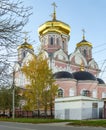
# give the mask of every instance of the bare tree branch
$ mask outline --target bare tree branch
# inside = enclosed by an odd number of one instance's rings
[[[23,2],[20,0],[0,0],[0,85],[5,82],[9,82],[8,79],[6,81],[6,77],[8,77],[7,72],[9,71],[6,71],[9,66],[8,62],[9,58],[10,58],[14,55],[14,51],[19,43],[21,39],[21,31],[28,21],[29,20],[29,16],[32,14],[31,11],[32,8],[30,7],[25,7],[23,6]]]

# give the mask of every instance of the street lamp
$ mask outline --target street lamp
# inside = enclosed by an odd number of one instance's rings
[[[12,96],[12,108],[13,106],[12,117],[14,120],[15,116],[15,71],[13,71],[13,82],[12,87],[13,91]]]

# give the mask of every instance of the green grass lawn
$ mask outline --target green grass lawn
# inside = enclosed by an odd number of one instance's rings
[[[56,123],[57,121],[57,123],[61,122],[65,122],[68,121],[69,123],[69,120],[63,120],[57,119],[53,119],[39,118],[14,118],[16,119],[8,118],[0,118],[0,121],[6,121],[11,122],[15,122],[28,123],[36,123],[34,124],[39,123]]]
[[[79,120],[81,121],[77,120],[73,120],[75,121],[69,121],[71,122],[67,124],[69,125],[80,126],[93,126],[97,127],[101,126],[102,127],[106,127],[106,120]]]
[[[82,126],[93,126],[97,127],[101,126],[102,127],[106,127],[106,120],[100,119],[102,120],[67,120],[53,119],[43,119],[39,118],[41,119],[35,118],[14,118],[16,119],[8,118],[0,118],[0,121],[17,122],[24,123],[32,123],[36,124],[41,123],[54,123],[58,122],[56,123],[63,122],[70,122],[66,125]]]

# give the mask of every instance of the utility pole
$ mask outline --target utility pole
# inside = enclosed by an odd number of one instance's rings
[[[12,106],[13,106],[12,117],[14,120],[15,116],[15,70],[13,70],[13,82],[12,89],[13,89],[12,102],[13,103]]]

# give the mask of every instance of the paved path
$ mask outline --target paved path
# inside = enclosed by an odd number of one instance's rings
[[[106,130],[106,128],[96,127],[81,127],[67,126],[66,123],[56,123],[42,124],[36,124],[22,123],[17,123],[13,122],[15,123],[7,122],[0,122],[0,130]]]

